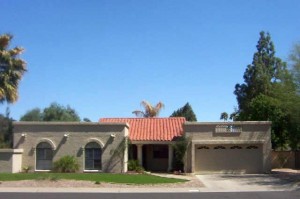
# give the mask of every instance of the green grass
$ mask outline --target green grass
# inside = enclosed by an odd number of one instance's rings
[[[0,181],[8,181],[31,180],[46,180],[46,179],[55,181],[60,179],[75,180],[79,180],[105,182],[113,183],[134,184],[150,184],[169,183],[173,183],[186,182],[187,180],[178,179],[161,177],[147,174],[120,174],[98,173],[20,173],[16,174],[6,173],[0,173]]]

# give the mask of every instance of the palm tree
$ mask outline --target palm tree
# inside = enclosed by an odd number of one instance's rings
[[[14,103],[18,98],[18,88],[19,82],[26,71],[26,65],[25,61],[19,58],[19,56],[24,50],[24,49],[20,47],[16,47],[12,49],[8,49],[10,43],[13,37],[14,36],[7,34],[3,34],[5,35],[0,35],[0,103],[6,102],[10,103]]]
[[[142,117],[147,118],[152,117],[156,117],[158,116],[160,111],[164,106],[165,105],[161,102],[157,103],[156,106],[152,106],[149,102],[145,101],[142,101],[141,104],[144,108],[144,111],[138,110],[133,111],[132,113],[136,115],[138,117]]]
[[[226,112],[222,112],[220,117],[221,121],[223,118],[224,122],[228,120],[228,114]]]

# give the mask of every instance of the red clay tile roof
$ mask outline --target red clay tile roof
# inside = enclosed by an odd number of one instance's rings
[[[174,138],[183,134],[183,125],[185,121],[185,117],[173,117],[169,118],[102,118],[98,121],[101,123],[128,123],[130,127],[129,128],[129,138],[133,141],[170,141],[174,139]]]

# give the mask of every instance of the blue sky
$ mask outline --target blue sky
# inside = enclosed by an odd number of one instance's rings
[[[74,1],[66,0],[0,0],[1,13],[0,22],[0,34],[9,33],[14,35],[12,46],[23,46],[26,50],[22,56],[27,62],[28,71],[21,82],[19,90],[20,98],[15,104],[9,105],[12,117],[17,120],[27,111],[35,107],[44,108],[54,102],[76,109],[81,118],[88,117],[94,122],[103,117],[134,117],[131,112],[137,109],[141,109],[140,102],[146,100],[154,104],[161,101],[166,105],[159,116],[167,117],[175,110],[181,107],[187,102],[191,104],[199,121],[218,121],[222,111],[232,112],[237,103],[233,93],[235,84],[243,82],[243,74],[247,65],[251,63],[256,44],[259,38],[259,32],[263,30],[270,33],[279,58],[286,60],[294,43],[300,41],[300,26],[299,19],[300,1],[296,0],[211,0],[207,1],[191,0],[91,0],[87,1],[81,0]],[[0,113],[5,112],[7,104],[1,104]]]

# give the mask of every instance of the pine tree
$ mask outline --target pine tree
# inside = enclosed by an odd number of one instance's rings
[[[238,108],[236,112],[236,120],[247,120],[268,121],[272,121],[272,140],[273,148],[281,147],[280,148],[285,147],[289,140],[289,135],[291,134],[290,123],[290,117],[291,111],[289,110],[289,106],[293,101],[296,92],[296,88],[291,75],[286,66],[286,63],[282,62],[281,59],[275,56],[275,48],[269,33],[261,32],[259,40],[257,44],[257,52],[254,53],[252,64],[248,65],[244,74],[244,84],[236,84],[234,94],[237,96]]]
[[[194,113],[192,108],[189,103],[187,103],[181,108],[180,108],[172,113],[170,117],[185,117],[187,121],[197,121],[197,119],[195,113]]]
[[[282,81],[282,72],[287,71],[285,63],[275,56],[275,50],[273,42],[271,41],[271,37],[269,33],[265,34],[265,32],[260,32],[260,37],[256,47],[258,52],[254,53],[252,64],[248,65],[244,74],[244,84],[236,84],[234,94],[236,95],[239,107],[240,119],[248,119],[249,114],[251,114],[251,110],[249,108],[251,100],[258,96],[262,94],[268,96],[272,96],[272,86],[278,82]]]

